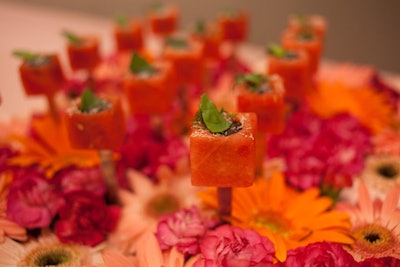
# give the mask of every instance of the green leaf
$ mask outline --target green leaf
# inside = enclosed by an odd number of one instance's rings
[[[267,49],[267,53],[273,56],[280,58],[285,58],[292,59],[297,57],[298,56],[294,53],[285,49],[281,46],[276,44],[270,44]]]
[[[217,108],[214,103],[212,103],[209,99],[205,93],[201,97],[200,110],[202,119],[206,127],[210,132],[214,133],[218,133],[223,132],[228,129],[229,129],[232,123],[232,122],[228,121]]]
[[[265,84],[269,80],[267,76],[261,74],[249,73],[247,74],[239,74],[235,76],[235,81],[234,85],[243,84],[245,84],[247,89],[253,92],[255,92],[259,91],[263,84]]]
[[[69,42],[74,45],[78,45],[82,44],[83,41],[82,38],[81,38],[74,34],[68,31],[64,30],[62,33],[63,36],[66,37]]]
[[[163,11],[163,10],[165,7],[163,3],[159,2],[155,3],[154,3],[149,6],[149,10],[155,12],[159,12]]]
[[[117,17],[116,15],[115,22],[122,28],[127,28],[129,24],[129,20],[127,16],[122,15],[118,15]]]
[[[81,99],[80,111],[84,113],[89,113],[94,110],[99,111],[103,110],[107,108],[109,104],[105,101],[99,98],[89,89],[85,89],[82,94]]]
[[[273,55],[277,57],[282,58],[286,56],[286,52],[287,52],[284,48],[279,45],[275,44],[270,44],[272,45],[269,45],[267,50],[268,52],[268,54]]]
[[[204,34],[206,29],[205,26],[205,22],[203,20],[199,20],[199,22],[198,20],[195,26],[195,33],[200,34],[200,35]]]
[[[136,52],[134,52],[131,59],[130,65],[130,69],[132,73],[137,74],[142,73],[146,73],[146,72],[151,74],[156,72],[156,69],[152,66],[142,57]]]
[[[307,26],[308,22],[306,16],[303,14],[297,14],[295,17],[295,18],[299,24],[299,25],[303,26],[301,27]]]
[[[177,38],[169,37],[168,39],[167,37],[166,44],[168,46],[170,46],[174,48],[181,49],[185,49],[189,46],[186,40]]]
[[[17,57],[21,58],[26,61],[32,61],[36,60],[39,56],[40,55],[36,54],[21,50],[16,50],[12,52],[13,55]]]

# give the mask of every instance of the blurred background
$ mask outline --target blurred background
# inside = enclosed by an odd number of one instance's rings
[[[185,29],[199,19],[212,19],[221,11],[228,8],[241,8],[247,10],[251,16],[251,21],[249,41],[262,46],[278,41],[281,31],[286,26],[288,14],[308,14],[315,13],[324,15],[329,23],[324,57],[333,60],[354,62],[360,64],[374,65],[381,70],[392,72],[400,72],[400,36],[398,28],[400,24],[400,1],[394,0],[377,1],[373,0],[358,0],[350,1],[340,0],[332,1],[310,0],[285,0],[281,1],[267,0],[203,0],[199,1],[189,0],[165,1],[165,3],[174,3],[179,6],[182,12],[181,17],[181,27]],[[60,9],[81,13],[85,13],[100,17],[112,19],[119,14],[141,17],[148,7],[157,1],[149,0],[0,0],[0,2],[21,3]]]

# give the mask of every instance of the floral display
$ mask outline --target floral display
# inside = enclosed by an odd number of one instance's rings
[[[299,47],[292,51],[279,48],[282,43],[264,50],[262,73],[254,72],[256,62],[246,60],[240,53],[252,53],[252,49],[239,49],[246,44],[250,14],[240,10],[245,20],[238,24],[226,13],[203,25],[214,25],[212,32],[218,40],[218,56],[208,56],[203,48],[204,41],[193,33],[186,33],[180,28],[179,7],[167,5],[161,9],[154,9],[141,19],[127,17],[127,21],[140,21],[140,30],[135,38],[141,43],[118,47],[109,55],[96,48],[90,58],[72,55],[74,71],[58,81],[57,88],[48,88],[40,81],[42,91],[52,90],[52,107],[5,119],[0,118],[0,266],[173,267],[400,266],[400,106],[398,88],[371,66],[360,66],[348,63],[327,63],[317,57],[318,64],[311,66],[305,52]],[[93,118],[99,111],[97,93],[106,99],[118,99],[119,116],[108,120],[98,118],[94,129]],[[141,91],[143,84],[159,78],[162,68],[152,68],[161,62],[171,66],[184,53],[189,59],[178,71],[170,67],[168,87],[162,82]],[[93,107],[82,112],[86,122],[67,123],[70,108],[79,101],[85,102],[83,95],[90,91]],[[139,59],[141,69],[135,72],[135,90],[150,96],[145,104],[138,94],[128,96],[123,84],[131,73],[130,59]],[[278,115],[264,114],[269,120],[259,119],[252,109],[257,101],[277,102]],[[246,101],[246,113],[242,113],[238,100],[238,90],[232,90],[240,79],[250,88],[258,87]],[[328,34],[324,16],[315,15],[324,30],[312,29],[314,35],[323,34],[322,42]],[[272,93],[275,81],[279,81],[279,94],[270,94],[262,101],[260,92]],[[186,54],[190,48],[181,41],[197,44],[196,57]],[[284,62],[284,67],[275,72],[270,57]],[[279,118],[279,124],[274,131],[264,126]],[[114,40],[115,21],[110,21],[110,40]],[[167,47],[174,46],[173,57],[164,57]],[[288,67],[301,56],[306,56],[298,67]],[[102,39],[88,33],[98,45],[102,45]],[[150,88],[166,90],[164,97]],[[72,139],[67,130],[81,132]],[[97,145],[72,146],[81,141]],[[102,137],[119,136],[116,142]],[[111,190],[115,190],[115,199],[108,198]],[[102,157],[104,150],[108,151],[106,162]],[[168,10],[174,11],[171,18],[166,15]],[[76,75],[81,68],[86,75]],[[78,38],[75,49],[81,49]],[[69,41],[74,42],[74,36],[68,35]],[[86,127],[90,135],[81,130]],[[140,51],[130,51],[139,46]],[[8,100],[2,97],[0,104]]]

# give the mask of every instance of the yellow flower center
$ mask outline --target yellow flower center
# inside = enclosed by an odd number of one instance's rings
[[[355,239],[355,243],[353,245],[353,249],[358,253],[367,254],[371,256],[377,255],[382,256],[390,255],[393,249],[396,245],[396,240],[392,232],[385,228],[379,225],[373,224],[368,224],[363,226],[359,227],[353,231],[353,235]]]
[[[173,195],[166,192],[165,193],[159,194],[155,196],[151,199],[150,200],[147,205],[147,213],[151,216],[155,218],[159,218],[160,215],[173,213],[179,210],[180,206],[179,200]]]
[[[30,251],[18,264],[18,267],[24,267],[28,266],[33,267],[75,267],[81,266],[81,256],[77,248],[67,245],[59,244],[54,245],[40,246]]]
[[[259,212],[253,216],[251,225],[252,225],[257,228],[267,228],[271,231],[275,233],[279,233],[282,236],[288,236],[290,233],[290,222],[283,218],[281,214],[273,212]]]

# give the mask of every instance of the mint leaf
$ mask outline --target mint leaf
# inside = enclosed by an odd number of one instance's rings
[[[21,58],[26,61],[33,61],[39,57],[39,56],[40,55],[36,54],[21,50],[16,50],[12,52],[13,55],[17,57]]]
[[[129,21],[128,17],[127,17],[123,15],[119,15],[115,18],[115,22],[122,28],[127,28],[129,23]]]
[[[84,113],[89,113],[94,111],[97,112],[108,108],[109,104],[109,103],[99,98],[89,89],[85,89],[82,94],[81,99],[81,104],[79,110]]]
[[[275,44],[270,44],[267,49],[267,53],[273,56],[280,58],[289,58],[289,59],[297,57],[296,56],[296,54],[292,52],[285,49],[279,45]]]
[[[205,34],[206,30],[205,26],[205,22],[202,20],[201,20],[197,22],[195,26],[195,33],[202,35]]]
[[[66,37],[69,42],[74,45],[78,45],[82,44],[83,40],[81,38],[74,34],[68,31],[64,30],[62,33],[63,36]]]
[[[234,85],[242,84],[246,84],[246,89],[250,90],[248,91],[256,92],[260,91],[262,86],[269,81],[267,76],[260,74],[248,73],[250,74],[239,74],[235,76],[235,83]]]
[[[268,46],[268,54],[273,55],[280,58],[285,57],[286,53],[286,50],[279,45],[275,44],[270,44],[272,45]]]
[[[217,108],[214,103],[212,103],[209,99],[205,93],[201,97],[200,109],[202,121],[203,121],[206,127],[210,132],[215,133],[220,133],[225,131],[230,128],[232,122],[228,121]]]
[[[134,52],[131,59],[130,66],[130,71],[135,74],[144,73],[148,73],[152,74],[156,72],[156,69],[152,66],[142,57],[136,52]]]
[[[181,49],[185,49],[189,46],[186,40],[182,39],[169,37],[166,41],[166,45],[174,48]]]
[[[163,3],[159,2],[158,3],[154,3],[149,6],[149,10],[155,12],[162,12],[165,7]]]

